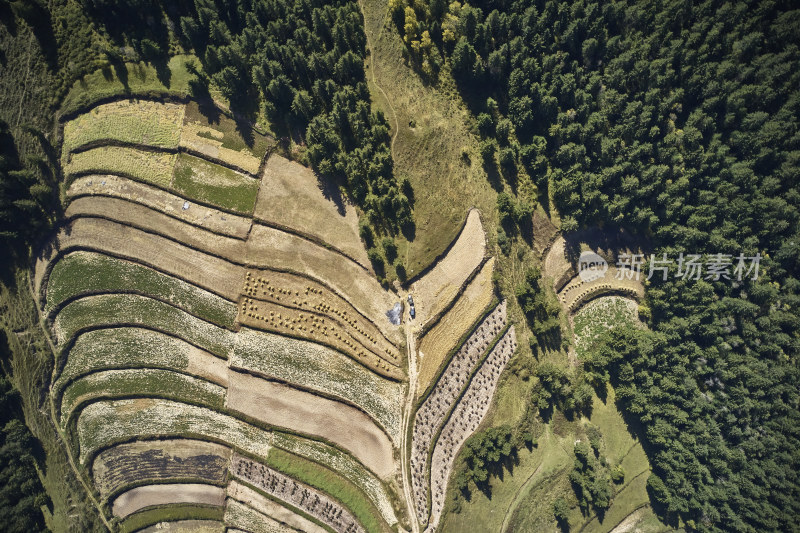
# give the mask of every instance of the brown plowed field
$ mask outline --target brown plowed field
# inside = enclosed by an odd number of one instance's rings
[[[319,436],[337,444],[351,453],[368,468],[385,480],[395,473],[392,446],[389,437],[363,412],[351,406],[243,373],[231,371],[226,403],[228,407],[267,424],[290,429],[305,434]]]
[[[175,504],[182,504],[187,503],[217,506],[222,507],[225,500],[225,493],[223,488],[204,484],[158,484],[134,488],[122,494],[115,499],[112,505],[112,512],[115,516],[123,518],[143,508],[156,505]]]
[[[335,184],[326,185],[308,168],[277,155],[272,155],[266,163],[255,211],[255,218],[270,223],[288,227],[301,233],[309,234],[337,248],[364,266],[369,267],[369,262],[358,232],[358,218],[355,208],[342,198]],[[330,190],[329,196],[334,195],[338,201],[326,196],[325,190]]]

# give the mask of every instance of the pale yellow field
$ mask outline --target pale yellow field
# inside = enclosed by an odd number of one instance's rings
[[[644,288],[643,284],[646,274],[640,273],[638,281],[629,269],[619,269],[610,265],[604,276],[595,280],[586,282],[577,276],[568,282],[558,294],[559,300],[567,311],[573,312],[586,301],[605,293],[620,293],[638,299],[644,298]],[[628,279],[627,275],[631,273],[632,277]]]
[[[265,167],[255,211],[255,217],[268,223],[284,226],[295,231],[313,236],[341,251],[364,266],[369,267],[367,255],[358,233],[358,218],[355,208],[342,198],[335,184],[331,183],[325,184],[322,178],[318,178],[311,169],[277,155],[271,155]],[[333,193],[323,191],[325,187]]]
[[[120,100],[114,102],[102,104],[66,123],[64,127],[64,142],[62,150],[65,154],[76,148],[92,142],[110,140],[163,148],[177,148],[181,135],[181,130],[184,114],[184,104],[164,103],[145,100]]]
[[[418,391],[425,391],[434,378],[444,359],[456,346],[459,340],[474,323],[478,320],[493,298],[493,292],[492,274],[495,260],[491,257],[469,284],[450,310],[443,316],[435,326],[423,336],[418,345],[419,372],[418,377]]]
[[[187,206],[185,198],[145,184],[111,175],[92,175],[79,178],[72,182],[66,193],[68,198],[105,196],[119,198],[143,205],[212,232],[242,239],[246,238],[252,223],[250,218],[230,214],[191,202]]]
[[[66,211],[67,218],[82,215],[96,216],[109,219],[125,225],[139,228],[168,238],[195,249],[229,259],[240,260],[245,250],[245,241],[210,232],[139,204],[116,198],[94,197],[83,197],[72,201]]]
[[[417,321],[424,326],[427,322],[435,317],[457,296],[463,285],[476,268],[480,265],[485,255],[486,247],[485,235],[478,211],[473,209],[468,214],[466,224],[453,245],[445,256],[429,271],[421,278],[412,285],[412,292],[415,298]]]
[[[177,155],[173,154],[138,150],[133,148],[114,146],[104,146],[69,155],[64,168],[64,176],[87,173],[112,174],[119,174],[166,188],[170,187]]]

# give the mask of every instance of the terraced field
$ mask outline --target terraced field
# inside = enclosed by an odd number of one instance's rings
[[[358,234],[358,214],[336,188],[321,182],[307,169],[272,153],[276,141],[254,130],[245,135],[224,112],[212,122],[194,102],[178,98],[110,98],[112,88],[95,79],[102,104],[71,96],[63,131],[65,220],[35,261],[33,288],[57,355],[50,396],[51,410],[79,475],[92,485],[112,524],[121,531],[288,531],[383,532],[411,528],[428,518],[431,458],[437,449],[454,455],[480,421],[500,371],[513,350],[513,330],[506,326],[505,301],[494,307],[491,277],[494,261],[485,259],[485,240],[478,211],[469,212],[461,235],[437,264],[412,285],[421,313],[437,324],[424,338],[425,377],[417,387],[416,352],[406,354],[405,341],[423,330],[392,325],[384,314],[401,298],[377,282]],[[405,497],[409,446],[413,453],[415,504]],[[449,466],[433,480],[434,494],[446,487]],[[418,395],[422,406],[412,413]]]
[[[414,417],[410,460],[411,476],[417,515],[420,524],[427,523],[429,518],[430,487],[432,478],[431,453],[441,438],[440,433],[452,415],[454,408],[469,386],[475,372],[480,368],[489,348],[500,338],[507,325],[506,304],[504,300],[478,324],[443,369],[438,379],[424,397]],[[445,445],[449,453],[455,455],[463,442],[459,442],[452,445]],[[440,491],[446,487],[436,487]]]

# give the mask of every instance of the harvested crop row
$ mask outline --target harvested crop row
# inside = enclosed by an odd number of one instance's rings
[[[484,257],[486,248],[485,235],[478,211],[474,209],[469,212],[465,225],[457,239],[444,257],[436,263],[434,267],[421,278],[413,284],[412,290],[416,298],[416,306],[418,321],[423,324],[446,308],[453,299],[457,297],[461,288],[469,277],[480,265]]]
[[[227,488],[228,497],[243,503],[264,515],[287,525],[295,530],[307,533],[326,533],[327,530],[308,519],[264,496],[260,493],[245,485],[232,479]]]
[[[612,265],[605,274],[597,279],[589,281],[583,281],[580,277],[576,277],[566,284],[558,294],[559,300],[569,312],[573,312],[583,303],[601,294],[612,292],[617,292],[633,298],[640,299],[644,297],[644,287],[642,281],[635,279],[633,270],[625,268],[618,269]]]
[[[222,441],[247,453],[266,458],[271,445],[271,433],[227,415],[205,408],[162,399],[127,399],[95,402],[89,405],[81,412],[77,425],[80,448],[80,460],[83,465],[99,450],[120,442],[135,439],[166,437],[200,438],[205,440]]]
[[[80,218],[72,222],[60,232],[54,244],[55,248],[63,252],[76,248],[95,250],[143,264],[203,288],[231,301],[237,300],[245,273],[244,268],[157,235],[152,234],[111,221],[92,218]],[[41,282],[47,265],[37,263],[37,276]],[[41,261],[47,261],[46,257]]]
[[[74,200],[81,197],[88,196],[97,201],[101,197],[115,197],[145,206],[191,224],[212,232],[245,240],[252,223],[249,218],[234,215],[191,202],[187,206],[185,198],[152,186],[125,178],[111,175],[90,175],[74,179],[66,193],[67,197]]]
[[[225,361],[178,338],[156,331],[132,327],[122,327],[92,330],[79,335],[69,352],[66,364],[54,385],[52,394],[57,397],[61,389],[73,379],[101,370],[132,368],[157,368],[187,373],[223,386],[227,385],[227,366]]]
[[[242,328],[235,337],[235,346],[230,357],[230,367],[248,370],[340,398],[360,407],[381,424],[395,442],[399,442],[403,393],[403,386],[399,383],[381,378],[337,351],[318,344]]]
[[[167,370],[153,369],[123,369],[97,372],[72,382],[65,390],[61,402],[61,423],[64,428],[76,409],[84,403],[101,398],[140,397],[144,396],[157,397],[202,405],[218,409],[223,407],[225,402],[225,388],[200,379]]]
[[[285,307],[274,303],[244,298],[240,305],[237,321],[246,326],[320,343],[344,353],[377,373],[393,379],[400,380],[403,374],[397,365],[386,363],[390,356],[385,353],[382,357],[353,338],[348,330],[339,323],[321,314]]]
[[[120,174],[165,188],[170,187],[176,160],[176,154],[140,150],[135,148],[118,146],[103,146],[76,153],[65,155],[64,173],[68,183],[70,178],[79,174]]]
[[[251,506],[229,497],[225,503],[224,523],[227,527],[227,533],[234,533],[238,531],[244,533],[296,533],[297,530],[281,523]]]
[[[395,366],[400,362],[396,347],[386,339],[372,321],[362,316],[349,302],[321,284],[292,274],[278,272],[248,271],[242,293],[253,299],[278,304],[285,307],[291,307],[325,316],[336,322],[360,343]]]
[[[388,524],[393,525],[397,523],[397,519],[383,483],[360,463],[348,455],[322,442],[306,439],[283,433],[272,433],[272,443],[275,447],[309,459],[339,474],[357,487],[366,494]]]
[[[104,498],[125,488],[149,482],[155,482],[167,480],[195,480],[216,485],[224,485],[227,474],[227,469],[231,454],[230,449],[219,444],[197,440],[183,439],[163,440],[141,441],[117,445],[102,451],[97,455],[92,465],[93,479],[96,487]]]
[[[168,304],[149,298],[137,295],[114,294],[83,297],[70,303],[59,312],[54,322],[54,329],[58,343],[63,345],[84,329],[102,327],[118,324],[142,326],[165,331],[190,341],[210,352],[219,355],[227,354],[233,343],[232,333],[188,314]]]
[[[68,122],[64,125],[62,153],[67,153],[78,147],[98,140],[112,140],[128,143],[176,149],[181,136],[181,129],[184,116],[184,105],[144,100],[120,100],[113,102],[99,105],[85,113]]]
[[[179,193],[191,199],[213,205],[223,209],[243,214],[249,214],[253,212],[258,192],[259,180],[225,167],[188,154],[179,153],[174,171],[173,188]]]
[[[395,473],[391,440],[366,414],[354,407],[280,384],[239,372],[230,372],[226,407],[271,426],[289,429],[294,432],[319,437],[338,445],[349,452],[368,468],[384,479]]]
[[[175,520],[177,521],[162,522],[152,525],[138,531],[138,533],[225,533],[225,526],[221,522],[209,520]]]
[[[351,260],[333,251],[291,234],[258,224],[254,224],[248,242],[248,259],[252,264],[275,270],[294,272],[301,272],[324,281],[340,295],[346,295],[348,301],[364,315],[370,317],[383,317],[384,312],[395,304],[395,299],[378,282],[370,273]],[[389,338],[395,330],[386,319],[375,322]]]
[[[212,233],[193,225],[176,219],[142,205],[115,198],[85,197],[72,201],[66,212],[67,217],[97,217],[104,218],[169,238],[179,243],[209,254],[226,258],[239,258],[245,253],[245,242],[242,240]]]
[[[157,505],[174,504],[195,504],[222,507],[225,499],[225,492],[223,488],[204,484],[158,484],[138,487],[132,489],[120,495],[113,501],[112,512],[114,516],[124,518],[133,513],[145,508]]]
[[[337,502],[326,495],[307,485],[298,482],[266,466],[248,459],[235,453],[231,462],[231,473],[237,477],[279,500],[299,509],[316,519],[332,528],[338,533],[365,533],[364,529],[356,520],[351,513]]]
[[[512,325],[494,347],[473,378],[464,394],[453,411],[437,442],[432,456],[431,473],[431,518],[426,533],[432,533],[436,528],[444,506],[447,485],[457,453],[468,437],[476,431],[488,410],[499,379],[502,372],[517,346],[514,327]]]
[[[455,354],[444,370],[435,386],[415,414],[412,438],[412,446],[410,460],[412,483],[416,508],[420,522],[425,522],[427,518],[428,486],[427,481],[429,466],[428,462],[429,452],[433,445],[433,440],[446,419],[468,381],[473,370],[495,338],[506,325],[506,301],[504,300],[482,321]]]
[[[445,359],[457,346],[458,342],[467,331],[469,327],[479,319],[491,303],[494,296],[494,287],[492,281],[492,275],[494,264],[494,257],[486,262],[480,271],[468,285],[451,308],[421,339],[417,348],[420,357],[417,390],[419,394],[428,388]]]
[[[323,181],[310,169],[278,155],[272,155],[266,162],[254,217],[274,225],[285,226],[301,233],[309,234],[337,248],[354,260],[367,267],[369,263],[364,246],[358,232],[358,217],[355,209],[339,192],[334,184]]]
[[[121,291],[145,294],[168,302],[212,323],[232,330],[236,316],[236,305],[210,292],[142,265],[92,252],[77,251],[62,257],[54,266],[48,281],[45,310],[49,312],[66,300],[85,294]]]

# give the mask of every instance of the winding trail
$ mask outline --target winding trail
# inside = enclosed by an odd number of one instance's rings
[[[53,365],[50,388],[48,396],[49,402],[51,422],[64,448],[69,463],[76,477],[83,487],[91,503],[95,506],[102,521],[109,531],[114,531],[104,512],[103,508],[98,500],[89,484],[76,464],[65,432],[56,421],[57,420],[53,390],[53,385],[55,382],[55,375],[58,365]],[[40,309],[38,305],[34,305],[39,321],[39,325],[43,329],[44,335],[50,349],[55,357],[58,352],[45,325]],[[28,286],[35,303],[36,300],[31,278],[28,276]]]
[[[364,22],[364,30],[367,41],[367,45],[369,52],[369,59],[371,74],[371,80],[374,86],[380,91],[393,115],[395,127],[390,146],[390,150],[393,161],[395,158],[394,147],[397,136],[399,132],[399,123],[398,116],[388,96],[382,87],[376,82],[376,64],[374,59],[375,55],[368,29],[366,13],[363,4],[363,0],[358,0],[358,4],[361,11]],[[379,40],[388,15],[388,7],[381,23],[376,40]]]

